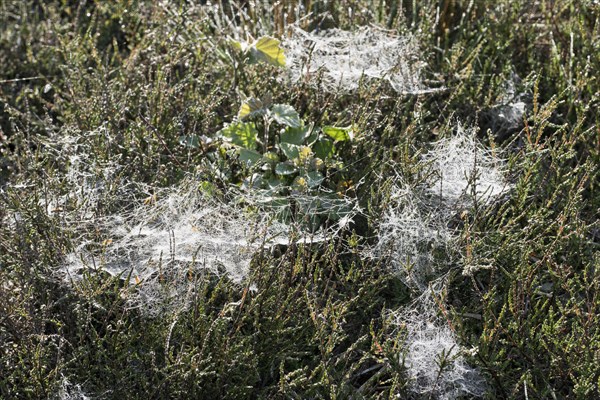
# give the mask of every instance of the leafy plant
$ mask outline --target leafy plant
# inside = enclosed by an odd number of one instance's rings
[[[243,101],[237,116],[237,120],[225,126],[218,135],[223,141],[224,154],[237,156],[242,165],[243,171],[238,183],[244,188],[262,191],[269,199],[270,206],[282,207],[283,214],[286,218],[290,217],[291,202],[297,200],[300,206],[300,215],[315,211],[319,214],[326,214],[327,218],[338,219],[349,211],[343,207],[345,203],[335,191],[338,180],[330,172],[344,169],[344,164],[336,150],[336,144],[352,140],[354,132],[353,126],[344,127],[326,126],[318,127],[301,119],[298,113],[290,104],[270,104],[270,99],[259,100],[255,98],[248,98]],[[321,219],[313,217],[311,225],[319,224]],[[304,196],[309,198],[308,203],[298,199]]]

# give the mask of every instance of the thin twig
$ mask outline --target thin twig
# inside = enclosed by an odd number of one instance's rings
[[[45,78],[41,76],[36,76],[38,77],[33,77],[19,78],[4,80],[0,80],[0,84],[10,83],[14,83],[26,81],[37,80],[45,79]]]

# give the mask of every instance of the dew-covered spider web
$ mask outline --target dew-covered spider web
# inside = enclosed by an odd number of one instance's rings
[[[466,350],[458,344],[452,325],[440,312],[438,303],[445,285],[443,277],[431,283],[427,289],[409,305],[402,309],[391,311],[390,316],[396,326],[404,328],[405,342],[405,352],[402,357],[410,382],[410,391],[417,395],[429,398],[446,399],[456,399],[462,396],[475,397],[484,396],[486,385],[485,381],[478,370],[468,365],[464,356]]]
[[[73,253],[69,254],[61,271],[68,280],[76,280],[87,270],[100,268],[109,274],[126,278],[136,285],[136,290],[128,295],[129,305],[150,314],[158,314],[184,307],[196,284],[195,278],[200,273],[209,272],[217,276],[226,275],[235,282],[240,282],[247,274],[252,257],[261,249],[271,243],[285,240],[289,232],[289,227],[275,221],[269,215],[248,212],[242,207],[220,201],[200,190],[198,182],[189,177],[174,188],[158,190],[146,200],[118,213],[103,218],[96,222],[103,233],[101,244],[94,240],[81,242]]]
[[[122,173],[122,165],[109,162],[101,164],[87,156],[93,137],[104,133],[100,129],[85,135],[62,135],[47,144],[47,151],[56,153],[68,165],[61,178],[67,191],[63,194],[57,193],[44,200],[48,216],[60,221],[73,238],[74,247],[56,271],[58,277],[68,283],[77,283],[89,272],[99,272],[118,277],[129,284],[128,289],[123,291],[128,307],[137,309],[149,316],[157,316],[185,309],[194,295],[198,280],[208,274],[217,277],[226,277],[237,284],[248,276],[251,259],[277,245],[287,245],[292,241],[303,243],[328,240],[346,228],[359,209],[355,201],[344,197],[327,198],[323,195],[297,194],[273,201],[268,194],[257,192],[240,192],[232,188],[226,192],[211,190],[211,184],[191,174],[172,187],[160,188],[132,181]],[[334,212],[338,217],[335,223],[325,228],[308,226],[301,220],[285,220],[281,218],[283,199],[289,211],[291,203],[305,215],[326,217]]]
[[[428,174],[424,182],[410,187],[399,175],[393,182],[388,204],[379,224],[378,241],[370,254],[379,257],[389,257],[391,266],[408,288],[414,293],[415,299],[410,305],[390,312],[393,322],[405,335],[406,351],[403,358],[410,381],[409,390],[416,395],[445,399],[454,399],[462,396],[479,397],[485,393],[486,384],[478,370],[469,366],[463,356],[465,350],[459,344],[450,322],[443,314],[443,305],[439,300],[446,287],[444,276],[451,268],[464,268],[473,269],[473,265],[465,265],[458,247],[458,239],[448,223],[451,218],[476,202],[483,207],[510,189],[503,172],[504,164],[497,154],[485,148],[476,138],[473,131],[459,128],[454,136],[433,143],[431,150],[423,155],[420,161]]]
[[[422,84],[422,72],[425,65],[419,56],[420,52],[417,39],[410,35],[400,36],[377,27],[362,27],[352,32],[339,29],[330,29],[315,33],[310,33],[294,26],[291,36],[283,41],[286,52],[287,63],[292,81],[305,81],[319,85],[325,90],[331,92],[348,92],[357,89],[362,79],[369,80],[378,79],[386,81],[398,94],[420,93],[431,91]]]
[[[457,134],[453,137],[442,139],[434,143],[432,149],[422,158],[423,162],[430,163],[433,174],[428,184],[427,190],[432,194],[438,195],[446,202],[455,203],[475,200],[484,204],[503,193],[509,188],[503,173],[504,162],[492,151],[485,148],[475,137],[473,131],[464,129],[459,126]]]

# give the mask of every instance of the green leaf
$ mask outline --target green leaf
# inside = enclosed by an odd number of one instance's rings
[[[279,123],[294,128],[301,128],[302,122],[298,114],[292,106],[284,104],[275,104],[271,109],[271,114],[274,119]]]
[[[288,160],[291,160],[299,158],[299,147],[296,145],[291,144],[282,142],[278,145]]]
[[[338,220],[347,215],[351,212],[351,207],[342,199],[337,198],[334,194],[329,195],[322,195],[320,200],[322,200],[320,205],[322,210],[327,212],[327,216],[332,220]]]
[[[283,142],[298,145],[302,145],[306,139],[310,131],[310,126],[302,126],[296,128],[290,127],[286,128],[280,135],[280,141]]]
[[[279,221],[285,222],[289,221],[292,217],[290,207],[290,203],[287,197],[275,196],[270,196],[258,201],[263,205],[263,206],[269,208],[276,213],[276,217]]]
[[[306,176],[306,181],[309,188],[313,188],[318,186],[322,183],[325,178],[324,177],[320,172],[316,171],[311,171],[313,172],[308,172]]]
[[[286,183],[284,179],[280,178],[273,177],[267,180],[267,187],[272,190],[276,190],[284,187]]]
[[[263,36],[254,43],[250,49],[252,55],[256,60],[265,62],[275,66],[286,67],[286,58],[283,50],[280,46],[280,41],[272,37],[267,36]]]
[[[262,159],[262,155],[256,151],[251,149],[241,148],[239,152],[239,159],[243,162],[247,164],[249,166],[253,166],[259,161]]]
[[[336,142],[352,140],[353,136],[352,126],[341,128],[343,127],[324,126],[322,130],[325,134],[331,137]]]
[[[283,163],[278,163],[275,168],[275,172],[276,174],[285,176],[294,174],[296,171],[296,169],[293,164],[292,164],[288,162],[281,162]]]
[[[185,135],[179,137],[179,144],[189,148],[198,148],[200,144],[199,136],[195,135]]]
[[[260,100],[253,97],[250,97],[243,101],[241,105],[237,116],[239,120],[243,119],[247,117],[252,117],[256,115],[263,115],[266,111],[266,107],[264,103]]]
[[[334,147],[333,143],[329,140],[325,139],[319,139],[313,146],[313,150],[316,156],[321,159],[324,160],[331,158],[334,154]]]
[[[253,149],[256,145],[257,131],[254,123],[249,123],[239,122],[228,125],[218,133],[222,136],[231,140],[233,144],[249,149]]]

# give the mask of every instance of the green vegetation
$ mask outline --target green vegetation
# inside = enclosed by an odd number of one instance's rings
[[[598,192],[600,152],[600,4],[592,0],[484,1],[448,0],[402,1],[221,1],[201,5],[191,1],[142,1],[0,0],[0,399],[75,398],[357,398],[600,398],[600,196]],[[382,75],[366,70],[350,89],[330,82],[336,68],[352,68],[352,59],[314,71],[307,68],[291,79],[287,63],[305,43],[291,41],[297,28],[310,32],[358,31],[373,24],[400,38],[411,55]],[[391,74],[419,73],[406,89]],[[307,65],[322,56],[314,43],[305,49]],[[393,47],[381,44],[382,58]],[[187,240],[199,235],[201,245]]]

